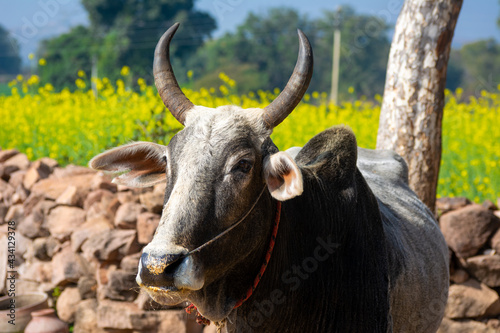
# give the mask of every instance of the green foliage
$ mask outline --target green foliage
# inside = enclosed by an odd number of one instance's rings
[[[0,75],[7,74],[16,74],[20,72],[20,68],[21,60],[19,56],[19,46],[16,40],[9,36],[9,32],[4,28],[0,24]]]
[[[343,7],[336,12],[326,11],[320,19],[312,20],[292,9],[274,8],[264,15],[250,13],[243,24],[238,27],[237,31],[205,44],[188,62],[188,67],[193,70],[195,79],[211,86],[215,85],[213,78],[220,72],[224,72],[238,81],[238,91],[242,93],[258,89],[269,90],[285,86],[295,65],[298,50],[297,27],[304,31],[311,42],[314,52],[314,74],[309,91],[329,91],[331,86],[332,53],[333,33],[335,28],[341,29],[340,93],[347,97],[350,86],[355,89],[356,93],[371,96],[383,92],[387,59],[390,45],[387,36],[388,26],[379,18],[373,16],[359,15],[350,7]],[[253,67],[261,75],[242,75],[238,68],[245,65]]]
[[[47,60],[47,66],[39,69],[43,82],[49,82],[59,89],[72,85],[76,71],[82,70],[89,75],[93,64],[97,70],[99,77],[107,77],[116,81],[120,76],[120,69],[126,65],[131,65],[130,72],[131,81],[135,82],[137,78],[142,77],[151,83],[152,79],[151,70],[153,59],[154,49],[161,34],[175,21],[181,22],[182,27],[176,35],[178,42],[172,49],[172,57],[185,58],[199,47],[215,28],[215,20],[206,13],[198,11],[193,8],[194,0],[179,0],[175,1],[167,0],[127,0],[123,1],[105,0],[82,0],[83,4],[89,14],[91,24],[88,28],[79,26],[73,29],[68,33],[43,42],[38,55]]]

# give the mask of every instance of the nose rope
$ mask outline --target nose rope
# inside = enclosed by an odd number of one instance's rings
[[[266,269],[271,257],[274,247],[276,240],[277,233],[281,215],[281,202],[277,201],[276,213],[275,218],[273,229],[270,242],[265,257],[258,274],[255,278],[251,287],[247,291],[244,297],[239,300],[236,304],[233,309],[235,309],[242,305],[252,295],[260,281]],[[185,310],[189,314],[196,312],[196,320],[198,324],[206,325],[210,325],[210,320],[201,315],[195,305],[191,303]],[[259,196],[254,204],[249,211],[243,218],[230,228],[231,229],[244,220],[253,209],[264,191],[264,189]],[[214,323],[217,327],[217,332],[220,332],[222,327],[224,324],[224,320],[220,323]],[[194,251],[199,251],[200,248],[206,246],[208,242],[189,253],[189,254]],[[230,230],[226,230],[223,234],[225,233]],[[217,238],[214,238],[210,242],[211,242]],[[223,236],[220,234],[220,235],[216,237]]]
[[[253,210],[257,204],[263,194],[264,193],[267,186],[264,186],[262,190],[255,201],[247,212],[242,218],[225,230],[213,238],[196,248],[190,251],[186,254],[182,256],[182,258],[187,257],[202,250],[204,248],[211,244],[229,232],[236,227],[243,221],[244,221]]]

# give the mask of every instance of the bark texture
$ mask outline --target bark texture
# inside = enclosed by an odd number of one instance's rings
[[[384,95],[381,112],[377,141],[377,149],[390,149],[395,151],[405,159],[409,167],[409,178],[410,186],[431,210],[435,209],[436,192],[441,155],[441,130],[444,101],[444,92],[446,80],[446,72],[452,38],[463,0],[407,0],[398,18],[390,51]]]

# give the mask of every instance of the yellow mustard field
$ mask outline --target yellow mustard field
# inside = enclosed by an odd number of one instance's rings
[[[0,96],[0,145],[2,149],[15,148],[27,154],[31,161],[44,156],[49,156],[64,164],[86,165],[90,158],[106,149],[135,140],[154,141],[165,145],[182,126],[165,109],[154,87],[146,85],[141,78],[137,81],[139,87],[136,92],[126,88],[127,77],[125,72],[124,80],[119,80],[113,85],[106,79],[93,81],[98,96],[87,84],[83,73],[76,83],[77,89],[73,92],[67,89],[56,93],[50,84],[41,87],[36,76],[25,79],[21,77],[11,83],[12,96]],[[492,93],[483,92],[480,97],[462,101],[459,90],[455,93],[447,92],[443,123],[443,150],[438,192],[438,196],[466,196],[478,202],[488,199],[493,200],[500,196],[500,92]],[[307,95],[290,116],[274,131],[272,138],[280,149],[304,145],[312,136],[333,125],[344,124],[350,126],[356,134],[359,147],[375,148],[380,108],[380,96],[374,102],[366,99],[347,101],[338,106],[329,104],[325,93],[314,93]],[[280,91],[251,93],[247,95],[237,95],[231,92],[235,82],[221,74],[224,83],[218,91],[202,89],[198,91],[183,89],[193,104],[211,107],[232,104],[246,108],[267,106]]]

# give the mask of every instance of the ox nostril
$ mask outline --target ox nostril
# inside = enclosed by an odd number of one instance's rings
[[[181,254],[170,254],[159,256],[154,256],[148,253],[143,253],[141,256],[141,271],[140,275],[143,283],[150,285],[160,285],[173,279],[173,274],[182,261],[183,260],[179,260],[184,256]]]

